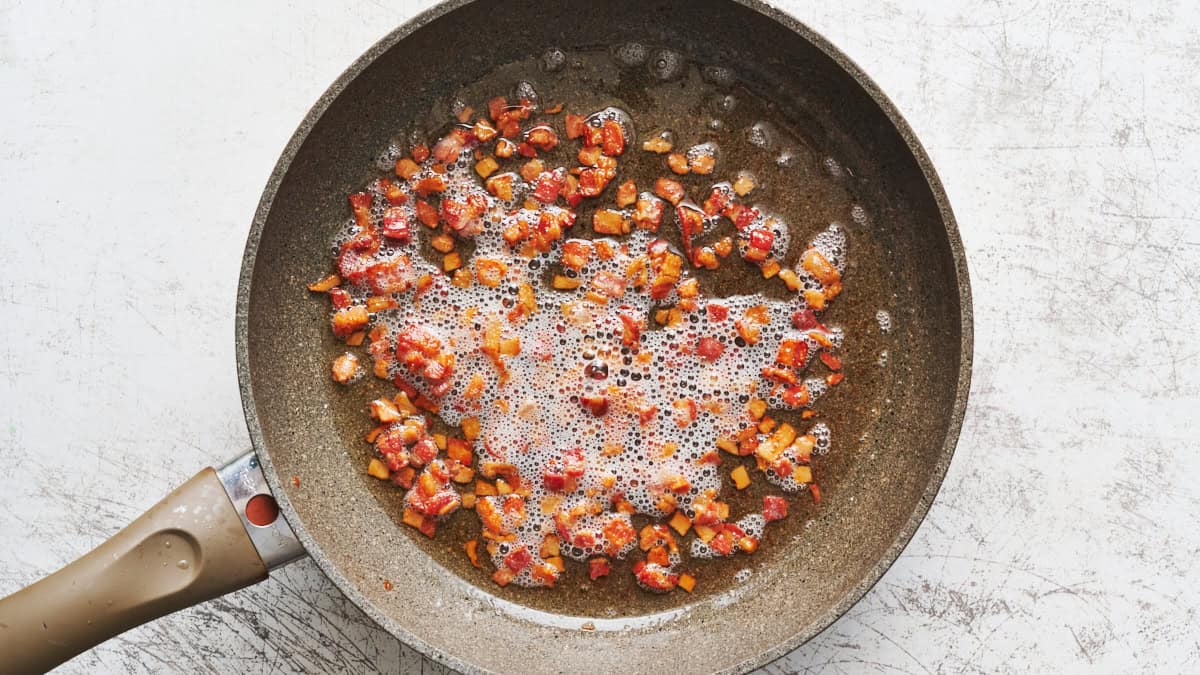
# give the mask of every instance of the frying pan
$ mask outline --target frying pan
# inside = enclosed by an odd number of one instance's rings
[[[782,655],[823,630],[863,595],[898,556],[927,512],[950,462],[966,403],[972,346],[970,292],[963,250],[946,196],[924,150],[894,107],[863,72],[830,44],[793,18],[757,1],[619,0],[602,3],[451,0],[416,17],[384,38],[349,68],[317,102],[286,147],[264,192],[247,242],[237,302],[236,342],[242,400],[254,450],[218,470],[206,469],[113,538],[63,570],[0,601],[0,672],[47,670],[101,641],[145,621],[267,578],[268,571],[307,553],[349,598],[389,631],[431,658],[466,672],[547,672],[746,671]],[[329,334],[324,308],[302,289],[329,269],[329,241],[345,217],[345,195],[373,177],[372,156],[439,99],[496,69],[552,48],[589,49],[631,41],[670,48],[698,62],[732,67],[745,86],[769,100],[802,131],[810,148],[837,158],[863,217],[846,223],[854,249],[837,320],[849,330],[847,381],[825,404],[840,442],[825,465],[824,500],[768,533],[763,547],[738,574],[713,575],[707,594],[655,596],[630,592],[616,580],[612,592],[590,591],[586,585],[538,592],[496,588],[451,552],[397,524],[400,493],[363,475],[362,397],[341,391],[328,377]],[[849,201],[808,205],[817,214],[849,209]],[[894,317],[887,336],[874,325],[880,308]],[[797,206],[802,197],[780,194],[781,208]],[[610,95],[599,82],[589,95]],[[875,361],[887,349],[886,367]]]

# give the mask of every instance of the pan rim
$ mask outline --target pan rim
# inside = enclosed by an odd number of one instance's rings
[[[718,672],[724,674],[743,674],[780,658],[822,633],[867,594],[899,558],[927,515],[943,483],[958,442],[968,402],[973,365],[973,303],[965,251],[946,191],[928,154],[897,107],[861,67],[828,40],[795,17],[762,0],[731,0],[784,26],[828,56],[867,93],[905,143],[919,167],[939,213],[954,266],[960,317],[959,367],[954,400],[938,460],[928,475],[929,481],[911,515],[876,563],[860,581],[824,614],[787,639]],[[247,238],[238,285],[235,321],[235,346],[239,386],[247,429],[269,486],[289,524],[317,566],[349,600],[387,632],[430,659],[466,674],[493,672],[434,647],[376,608],[325,554],[302,524],[283,486],[266,445],[255,405],[249,361],[249,302],[258,247],[277,191],[300,147],[331,104],[358,75],[399,42],[436,19],[477,0],[447,0],[412,17],[369,47],[325,90],[304,117],[282,151],[262,192]]]

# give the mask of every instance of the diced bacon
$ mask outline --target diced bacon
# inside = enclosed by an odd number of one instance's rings
[[[772,495],[766,495],[763,501],[763,517],[768,522],[780,520],[787,517],[788,513],[788,507],[787,502],[783,497]]]

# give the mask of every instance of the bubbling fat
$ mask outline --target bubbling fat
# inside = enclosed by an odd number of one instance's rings
[[[560,531],[553,514],[578,506],[589,511],[570,525],[570,533],[592,532],[595,543],[579,546],[576,538],[562,542],[561,555],[580,561],[599,554],[624,559],[636,542],[611,542],[604,527],[615,519],[630,526],[629,515],[613,508],[624,499],[636,514],[659,518],[670,514],[660,509],[664,494],[672,494],[678,508],[691,518],[696,497],[721,494],[723,473],[710,459],[719,438],[732,438],[754,421],[747,412],[747,401],[762,396],[773,407],[786,407],[773,383],[761,375],[786,339],[807,342],[809,361],[823,349],[808,332],[792,329],[792,316],[806,307],[802,299],[774,300],[759,296],[699,297],[699,310],[685,314],[680,326],[657,326],[654,311],[677,300],[675,293],[658,301],[631,286],[602,305],[587,297],[596,277],[626,279],[629,266],[645,256],[655,234],[641,229],[619,239],[592,240],[592,257],[575,275],[582,283],[577,290],[555,290],[545,281],[560,270],[562,244],[587,223],[577,223],[545,253],[518,252],[501,237],[505,227],[517,220],[536,221],[539,211],[554,211],[559,207],[521,208],[534,186],[514,175],[513,200],[501,201],[485,192],[464,153],[441,174],[449,186],[441,199],[475,199],[487,204],[471,260],[464,260],[465,269],[486,258],[507,268],[498,287],[475,282],[462,288],[419,252],[417,240],[427,233],[417,222],[411,187],[399,183],[410,200],[402,207],[415,234],[407,243],[388,241],[377,255],[380,260],[411,259],[410,282],[427,275],[433,280],[427,288],[396,294],[399,306],[373,315],[393,336],[412,325],[426,328],[455,353],[454,373],[438,392],[394,362],[388,375],[399,376],[440,404],[439,416],[451,427],[470,417],[480,421],[476,460],[514,464],[522,485],[529,487],[523,521],[510,523],[517,540],[498,544],[492,560],[498,566],[520,545],[535,553],[546,536]],[[587,466],[573,493],[548,491],[542,471],[576,449]],[[507,378],[481,350],[486,326],[501,325],[503,338],[518,338],[520,353],[504,357]],[[834,223],[809,242],[840,272],[846,267],[845,230]],[[755,344],[745,344],[734,323],[760,305],[770,317]],[[788,251],[790,228],[777,218],[761,216],[752,226],[772,229],[779,259]],[[524,283],[535,289],[536,311],[517,322],[508,319]],[[611,107],[589,116],[589,123],[618,120],[633,145],[633,122],[627,112]],[[698,356],[696,346],[701,337],[715,338],[724,348],[714,362]],[[736,523],[749,535],[760,538],[765,522],[760,514],[748,514]],[[637,345],[623,344],[623,314],[643,327]],[[829,450],[830,429],[818,423],[807,432],[816,438],[815,454]],[[773,145],[777,131],[765,126],[751,131],[751,143]],[[767,478],[784,491],[797,492],[807,486],[767,471]],[[814,402],[826,391],[825,381],[816,377],[805,380]],[[608,410],[599,416],[582,403],[590,397],[604,397]],[[520,586],[542,586],[527,567],[512,580]],[[382,219],[386,203],[375,184],[372,220]],[[806,289],[821,287],[799,264],[794,271]],[[713,550],[697,539],[690,550],[692,557],[712,557]],[[669,75],[670,58],[653,53],[651,66]],[[333,243],[337,249],[357,231],[352,219]],[[467,394],[468,384],[477,373],[486,381],[481,394]],[[705,309],[708,304],[726,307],[728,317],[714,321]],[[826,339],[838,348],[843,338],[841,329],[829,328]],[[358,302],[372,293],[365,287],[346,286]],[[614,255],[604,260],[595,251],[606,243]],[[631,64],[647,57],[632,52],[621,55]],[[501,509],[504,497],[481,497]],[[715,146],[697,146],[692,152],[715,153]],[[560,60],[553,54],[545,57],[552,69]],[[434,175],[426,165],[416,179]]]

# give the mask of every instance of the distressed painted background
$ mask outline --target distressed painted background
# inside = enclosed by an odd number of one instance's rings
[[[1200,112],[1200,8],[1193,2],[820,0],[781,3],[855,58],[895,100],[934,157],[957,213],[971,264],[976,304],[976,375],[962,441],[940,496],[908,551],[866,598],[833,627],[765,672],[1196,672],[1200,667],[1200,526],[1200,464],[1197,413],[1200,408]],[[317,96],[362,50],[428,2],[126,2],[0,2],[0,417],[0,595],[25,585],[98,543],[201,466],[227,458],[247,447],[234,369],[232,306],[244,237],[262,185],[287,138]],[[300,563],[258,586],[130,632],[63,667],[67,673],[441,671],[373,626],[308,563]]]

